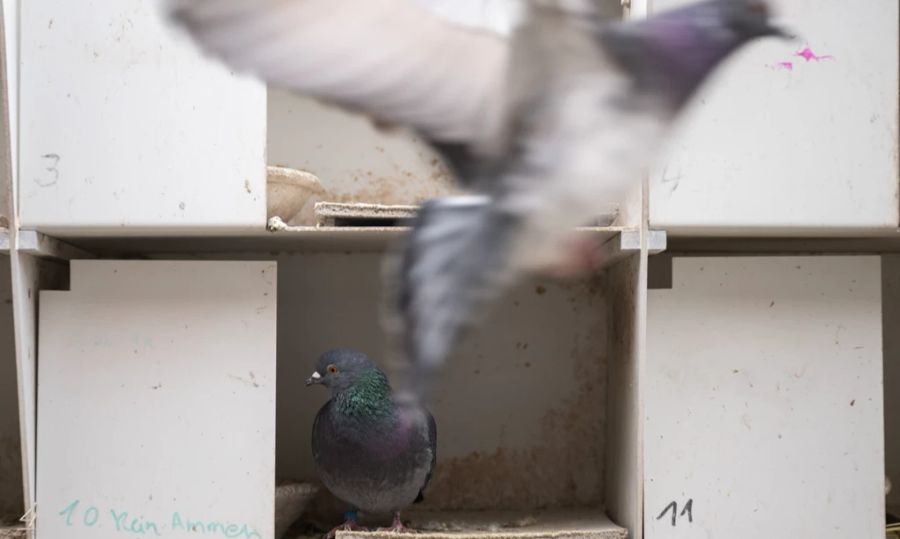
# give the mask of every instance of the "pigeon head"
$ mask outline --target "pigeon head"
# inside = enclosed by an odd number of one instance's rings
[[[771,23],[768,4],[763,0],[709,0],[668,11],[641,21],[614,24],[601,31],[601,41],[617,63],[632,76],[638,90],[664,97],[676,110],[682,106],[713,70],[726,58],[742,46],[758,38],[771,37],[791,38],[785,31]]]
[[[341,348],[328,351],[321,355],[317,361],[315,370],[306,381],[306,385],[320,384],[332,390],[332,394],[348,390],[362,383],[367,384],[374,382],[383,383],[386,387],[387,381],[385,376],[370,358],[363,353],[352,349]]]

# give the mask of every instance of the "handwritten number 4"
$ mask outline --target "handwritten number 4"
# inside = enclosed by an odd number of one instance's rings
[[[676,527],[677,516],[684,516],[687,515],[689,523],[693,523],[692,512],[693,500],[689,499],[679,515],[677,502],[673,501],[665,507],[661,513],[656,518],[656,520],[661,520],[671,509],[671,525]]]

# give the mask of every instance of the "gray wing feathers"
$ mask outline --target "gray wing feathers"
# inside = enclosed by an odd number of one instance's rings
[[[396,327],[402,328],[406,353],[415,360],[412,368],[426,371],[439,367],[451,351],[462,331],[479,320],[480,308],[499,295],[514,275],[514,269],[508,262],[514,240],[519,229],[516,216],[499,214],[486,197],[458,197],[431,201],[422,206],[414,232],[410,234],[398,264],[394,264],[387,275],[395,280],[396,292],[388,296],[397,303],[392,311],[401,317]],[[424,377],[414,377],[414,384],[421,382]]]
[[[202,46],[238,70],[250,71],[271,83],[354,110],[367,113],[384,122],[408,125],[439,141],[467,141],[484,132],[487,113],[501,96],[510,43],[501,36],[448,23],[412,1],[400,0],[169,0],[168,9],[172,17],[186,27]]]

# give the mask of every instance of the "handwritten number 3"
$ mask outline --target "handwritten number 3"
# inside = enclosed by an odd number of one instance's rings
[[[61,157],[57,154],[44,154],[41,157],[44,162],[45,168],[48,174],[43,178],[36,178],[35,183],[42,187],[49,187],[56,184],[59,180],[60,174],[58,167]]]
[[[656,520],[661,520],[671,508],[671,526],[676,526],[677,516],[685,516],[686,513],[687,515],[689,523],[693,523],[692,512],[693,499],[689,499],[686,503],[683,509],[679,515],[677,502],[673,501],[666,506],[656,518]]]

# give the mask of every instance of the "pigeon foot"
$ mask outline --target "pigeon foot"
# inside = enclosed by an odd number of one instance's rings
[[[385,528],[379,528],[376,530],[380,532],[399,533],[404,533],[413,534],[417,533],[415,530],[404,525],[400,518],[400,514],[398,511],[394,516],[393,524],[389,527]]]
[[[347,514],[346,521],[342,524],[334,528],[325,535],[323,539],[335,539],[336,533],[339,531],[369,531],[368,529],[358,524],[355,511]]]

